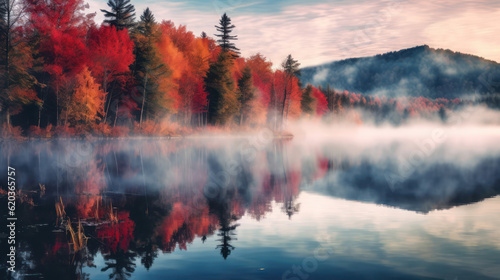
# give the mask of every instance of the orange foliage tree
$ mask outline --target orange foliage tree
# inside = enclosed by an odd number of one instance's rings
[[[247,59],[246,64],[251,70],[255,89],[255,97],[252,102],[249,120],[250,120],[250,124],[261,125],[265,124],[267,116],[267,109],[271,100],[271,92],[273,85],[273,76],[272,63],[266,60],[266,58],[260,54],[257,54]]]
[[[65,120],[73,125],[80,124],[90,125],[100,120],[104,114],[104,105],[106,94],[95,81],[87,67],[85,67],[76,77],[76,81],[73,96],[72,96],[70,105],[63,115],[65,115]]]

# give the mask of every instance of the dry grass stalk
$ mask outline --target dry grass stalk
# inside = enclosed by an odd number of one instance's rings
[[[110,222],[112,223],[116,223],[118,222],[118,218],[116,214],[114,213],[112,203],[110,203],[110,210],[108,214]]]
[[[55,203],[56,212],[57,216],[57,220],[59,221],[60,220],[62,221],[64,217],[65,216],[66,216],[65,208],[61,197],[59,197],[59,199],[60,201]]]
[[[87,238],[84,233],[83,227],[81,223],[81,221],[79,221],[78,225],[77,232],[75,232],[71,224],[71,221],[68,219],[66,226],[66,230],[70,232],[71,239],[72,241],[70,244],[72,243],[73,245],[74,252],[77,252],[84,248],[87,244]]]

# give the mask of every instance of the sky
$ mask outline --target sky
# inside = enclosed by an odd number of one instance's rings
[[[226,11],[236,26],[234,33],[240,38],[236,43],[245,57],[260,53],[270,59],[277,68],[289,53],[304,66],[312,66],[347,58],[369,56],[426,44],[434,48],[442,48],[475,55],[500,62],[500,0],[457,1],[447,0],[422,1],[418,0],[349,0],[313,0],[309,1],[283,0],[200,0],[181,1],[149,0],[144,1],[132,0],[138,18],[146,7],[150,8],[158,21],[171,20],[177,25],[187,25],[187,29],[198,35],[204,30],[212,38],[221,15]],[[89,0],[90,7],[89,12],[97,12],[96,21],[101,23],[104,15],[98,9],[108,9],[107,0]]]

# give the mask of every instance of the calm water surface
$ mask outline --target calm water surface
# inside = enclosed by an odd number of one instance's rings
[[[15,143],[2,143],[1,171],[9,165],[15,167],[20,197],[17,203],[17,272],[11,276],[17,279],[353,279],[500,279],[500,159],[499,134],[482,131],[435,142],[428,137],[415,137],[406,133],[369,137],[369,132],[356,138],[337,136],[336,140],[298,137],[292,140],[272,140],[264,134],[241,138],[236,137],[137,141],[67,141]],[[86,242],[73,241],[68,225],[78,234],[79,222]],[[2,252],[6,252],[6,230],[2,227]],[[2,259],[2,279],[6,278],[6,261]],[[8,205],[4,194],[0,205]],[[8,214],[2,210],[2,221],[6,220]],[[1,174],[2,182],[7,182],[6,174]],[[55,208],[65,210],[58,216]]]

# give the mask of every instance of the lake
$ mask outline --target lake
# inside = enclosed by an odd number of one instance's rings
[[[1,144],[1,169],[15,168],[18,193],[16,208],[16,272],[10,276],[16,279],[365,279],[500,279],[500,130],[494,126],[456,128],[435,126],[420,127],[343,128],[327,133],[302,133],[298,129],[293,139],[274,139],[270,132],[242,135],[210,135],[183,139],[113,140],[73,140],[33,141],[21,143],[5,142]],[[1,260],[2,272],[6,279],[6,260]],[[6,172],[0,175],[3,188],[8,177]],[[2,239],[2,252],[8,252],[7,244]],[[2,236],[6,238],[9,232],[2,226]],[[7,197],[2,195],[2,205],[7,205]],[[7,220],[7,212],[2,211],[2,220]]]

